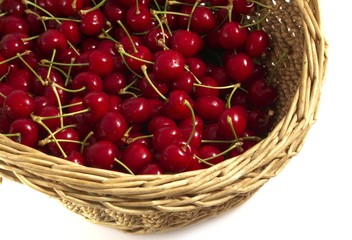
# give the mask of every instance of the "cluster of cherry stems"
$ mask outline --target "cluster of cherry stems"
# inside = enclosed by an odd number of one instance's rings
[[[13,140],[51,155],[63,158],[81,165],[136,174],[154,174],[177,173],[206,168],[242,153],[266,136],[272,127],[274,116],[273,108],[278,94],[262,62],[270,49],[270,39],[267,33],[260,29],[260,17],[255,22],[246,23],[248,14],[254,15],[259,7],[270,13],[270,8],[258,2],[245,0],[95,0],[3,0],[0,4],[0,78],[0,132]]]

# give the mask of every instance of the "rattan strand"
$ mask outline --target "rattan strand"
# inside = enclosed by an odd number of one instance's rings
[[[34,189],[59,200],[70,210],[85,217],[93,222],[133,233],[140,234],[167,231],[218,215],[243,203],[272,178],[278,175],[290,160],[299,153],[310,128],[317,119],[317,112],[327,64],[327,45],[321,30],[319,4],[317,0],[266,0],[262,3],[272,6],[271,13],[262,26],[271,35],[273,46],[267,65],[276,71],[275,80],[280,92],[280,97],[276,113],[278,117],[276,126],[266,138],[242,155],[225,161],[208,169],[172,175],[148,176],[134,176],[110,171],[78,166],[61,159],[49,156],[11,141],[0,135],[0,184],[2,177],[25,184]],[[274,65],[283,54],[287,54],[284,63],[276,66]]]

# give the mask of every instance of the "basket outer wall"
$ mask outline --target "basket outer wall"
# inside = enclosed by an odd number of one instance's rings
[[[172,175],[150,176],[133,176],[116,172],[79,166],[58,158],[51,157],[35,150],[13,142],[0,135],[0,184],[1,177],[22,183],[59,200],[69,209],[85,217],[93,222],[133,233],[140,234],[172,230],[194,222],[210,218],[241,204],[253,195],[264,184],[279,173],[285,166],[301,149],[308,131],[317,118],[317,111],[327,63],[327,46],[321,31],[318,0],[297,0],[289,2],[277,0],[272,13],[264,27],[273,37],[274,50],[270,59],[274,64],[284,53],[288,55],[284,65],[280,65],[275,80],[280,89],[279,112],[277,124],[268,137],[240,156],[203,170]],[[291,31],[286,31],[289,25]],[[271,4],[269,0],[264,3]]]

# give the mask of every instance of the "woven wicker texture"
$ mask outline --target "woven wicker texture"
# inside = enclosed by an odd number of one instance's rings
[[[140,234],[162,231],[167,231],[215,216],[244,202],[273,177],[280,173],[285,166],[301,149],[308,131],[317,118],[317,113],[327,60],[327,48],[320,26],[318,0],[266,0],[262,3],[272,6],[271,13],[263,24],[263,28],[272,36],[273,50],[269,56],[268,65],[275,70],[275,81],[280,90],[280,97],[276,113],[278,117],[276,126],[266,138],[239,157],[229,159],[208,169],[172,175],[148,176],[133,176],[116,172],[79,166],[64,160],[52,157],[9,140],[5,136],[0,136],[0,177],[20,182],[59,200],[69,209],[85,217],[93,222],[105,225],[129,232]],[[287,55],[282,64],[274,66],[283,55]]]

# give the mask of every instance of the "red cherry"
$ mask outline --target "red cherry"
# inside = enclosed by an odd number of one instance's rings
[[[132,172],[136,174],[143,169],[144,166],[152,161],[152,155],[148,147],[143,144],[136,142],[132,142],[134,143],[129,144],[123,151],[121,160]]]
[[[165,31],[162,31],[161,28],[156,28],[149,30],[147,34],[144,36],[143,40],[145,45],[153,52],[163,50],[163,45],[168,46],[170,46],[171,37],[169,33]],[[165,41],[165,42],[162,41],[166,40]]]
[[[125,59],[126,63],[132,71],[136,72],[137,73],[142,73],[141,67],[144,65],[149,66],[151,61],[152,61],[152,54],[150,50],[147,47],[143,46],[136,46],[136,51],[132,50],[131,50],[127,52],[133,56],[133,57],[126,56]]]
[[[217,121],[217,120],[224,110],[225,109],[225,105],[224,101],[217,97],[213,96],[205,96],[198,98],[195,102],[195,108],[194,106],[195,112],[196,114],[206,121],[213,121],[211,122]]]
[[[197,34],[191,31],[183,30],[181,29],[174,32],[171,38],[171,48],[176,51],[177,51],[182,54],[184,58],[192,57],[199,53],[203,48],[204,47],[204,43],[201,37]]]
[[[238,13],[241,14],[249,14],[250,12],[254,7],[254,2],[252,2],[245,0],[233,0],[233,10]]]
[[[98,91],[102,91],[103,89],[103,82],[100,76],[94,73],[87,71],[83,71],[78,74],[72,79],[71,88],[75,90],[85,88],[84,91],[76,93],[80,96],[82,96],[90,92]]]
[[[267,111],[259,109],[255,109],[251,111],[250,111],[248,115],[248,128],[249,128],[255,132],[257,136],[265,137],[269,132],[272,129],[274,121],[275,120],[274,115],[272,111]]]
[[[243,82],[248,81],[252,74],[254,69],[254,63],[252,59],[246,54],[242,53],[239,53],[229,57],[226,62],[226,70],[229,77],[235,81],[238,82],[242,83]]]
[[[173,143],[178,142],[182,140],[182,134],[180,130],[175,126],[169,125],[167,125],[157,129],[153,132],[153,135],[152,142],[155,149],[160,152],[164,149],[169,145]]]
[[[151,115],[152,109],[148,99],[147,99],[143,97],[137,97],[139,98],[135,98],[127,99],[121,103],[121,113],[129,124],[139,124],[143,123],[149,119]]]
[[[114,61],[112,55],[109,54],[100,50],[94,50],[90,52],[88,61],[89,63],[89,68],[90,72],[94,73],[102,77],[103,77],[111,73],[112,73],[114,66]]]
[[[90,121],[94,122],[101,119],[110,109],[109,100],[109,96],[105,93],[101,91],[97,91],[95,92],[91,92],[87,94],[87,95],[83,97],[83,105],[87,110],[88,108],[88,112],[84,113],[84,117]]]
[[[66,38],[71,44],[75,45],[81,42],[81,34],[78,23],[73,21],[64,21],[59,25],[58,26],[58,30],[63,33]]]
[[[34,101],[32,97],[26,92],[22,90],[14,90],[7,96],[4,102],[4,106],[3,106],[5,111],[8,116],[14,119],[21,118],[25,118],[30,116],[30,115],[34,110]]]
[[[7,35],[5,34],[15,33],[15,32],[27,34],[29,33],[29,26],[27,22],[22,17],[14,15],[10,15],[0,18],[1,32],[2,36]]]
[[[181,76],[171,83],[172,85],[172,89],[175,90],[181,90],[187,93],[187,94],[191,94],[193,92],[194,88],[195,79],[193,74],[191,72],[185,71]]]
[[[148,30],[151,25],[151,22],[152,16],[148,8],[142,5],[137,6],[135,5],[130,7],[127,11],[126,16],[126,23],[128,27],[133,31],[131,32],[144,32]]]
[[[48,30],[41,34],[37,40],[37,43],[38,47],[43,54],[51,54],[54,49],[55,49],[59,51],[64,51],[68,46],[67,39],[63,33],[58,30],[54,29],[48,29]]]
[[[145,174],[145,175],[150,174],[157,175],[164,174],[164,172],[160,165],[156,163],[149,163],[145,165],[143,169],[138,173],[142,175]]]
[[[70,17],[78,15],[79,11],[83,9],[84,5],[84,1],[82,0],[59,0],[58,2],[58,6],[62,14],[67,17]]]
[[[51,131],[53,132],[60,127],[61,122],[60,121],[60,112],[58,108],[50,105],[44,107],[36,114],[40,117],[44,117],[42,118],[49,117],[51,118],[42,120],[43,124]],[[47,131],[42,127],[41,126],[41,130],[45,132]]]
[[[168,100],[166,104],[163,109],[165,114],[169,117],[173,119],[176,119],[181,120],[191,116],[191,111],[185,102],[188,101],[192,106],[193,102],[192,99],[189,97],[187,93],[181,90],[174,90],[169,93]]]
[[[103,7],[103,12],[108,21],[112,22],[123,21],[125,18],[126,12],[126,8],[122,4],[117,1],[113,0],[107,0]]]
[[[95,10],[90,11],[87,13],[84,12],[80,14],[81,21],[80,28],[80,29],[83,34],[90,36],[98,35],[102,30],[105,24],[105,21],[104,14],[98,9]]]
[[[190,152],[183,150],[184,146],[178,143],[174,144],[172,144],[168,146],[162,151],[161,156],[159,161],[163,169],[167,172],[177,173],[185,171],[188,167],[192,161],[193,156]]]
[[[210,32],[215,29],[217,25],[217,21],[213,11],[210,10],[210,8],[203,6],[198,6],[194,11],[192,15],[191,22],[191,29],[196,32],[202,35],[206,34]]]
[[[66,155],[70,154],[73,151],[78,151],[80,146],[79,139],[79,135],[75,129],[71,128],[65,128],[60,131],[54,134],[56,140]],[[49,143],[48,144],[48,148],[50,151],[50,153],[56,156],[60,156],[63,154],[62,153],[58,146],[56,142],[51,142]]]
[[[159,52],[158,54],[153,67],[153,72],[157,81],[166,82],[170,82],[177,79],[177,78],[181,76],[184,71],[185,63],[185,61],[182,55],[178,51],[172,50],[167,50]]]
[[[259,57],[263,55],[268,48],[269,46],[270,39],[268,35],[265,31],[261,30],[252,30],[248,35],[245,45],[246,52],[252,57]]]
[[[28,70],[24,69],[18,69],[14,71],[10,71],[7,76],[7,83],[9,83],[15,89],[22,90],[29,93],[30,89],[31,74]]]
[[[237,135],[237,137],[241,137],[243,134],[247,126],[247,113],[245,108],[241,106],[233,106],[232,108],[224,110],[224,111],[220,116],[218,121],[220,133],[225,137],[227,138],[234,139]],[[234,129],[235,133],[233,131]]]
[[[219,42],[222,48],[230,50],[237,49],[241,47],[245,42],[248,34],[248,29],[246,28],[242,28],[240,24],[241,23],[235,22],[237,21],[234,21],[230,22],[226,22],[221,28],[219,34]]]
[[[265,80],[263,78],[259,78],[253,81],[252,81],[250,86],[248,90],[248,95],[251,102],[256,106],[260,107],[264,107],[272,105],[276,100],[278,97],[278,93],[276,88],[267,84]]]
[[[10,126],[9,132],[10,134],[14,134],[18,133],[20,135],[17,137],[11,137],[13,140],[27,146],[32,147],[36,147],[38,142],[39,134],[38,128],[36,124],[31,120],[27,118],[20,118],[13,121]]]
[[[118,142],[123,136],[127,130],[128,128],[127,124],[124,118],[121,113],[115,112],[107,112],[97,124],[97,128],[96,132],[98,139],[102,140],[106,140],[112,142]]]
[[[153,134],[156,130],[166,126],[176,127],[176,125],[175,121],[170,118],[163,115],[157,115],[155,116],[154,116],[149,120],[147,128],[149,133]]]
[[[0,42],[0,53],[3,57],[8,58],[10,58],[14,56],[18,53],[21,53],[25,51],[26,49],[26,47],[21,37],[19,36],[15,33],[11,33],[4,36],[2,38]]]
[[[223,155],[220,155],[221,151],[217,148],[215,146],[209,145],[205,145],[200,148],[198,155],[199,158],[203,159],[212,158],[206,161],[208,164],[204,163],[201,164],[205,167],[209,167],[210,166],[209,164],[212,164],[214,165],[224,161],[224,159],[225,159]]]
[[[78,151],[71,151],[65,159],[71,162],[81,165],[85,166],[87,164],[84,158],[80,152]]]
[[[124,74],[118,72],[114,72],[104,77],[103,82],[103,90],[109,94],[115,94],[115,95],[119,93],[121,89],[123,89],[126,85],[126,78]]]
[[[84,155],[88,164],[92,167],[104,169],[112,169],[114,165],[115,160],[119,155],[119,151],[116,145],[111,142],[107,141],[98,141],[85,149],[85,151]]]

